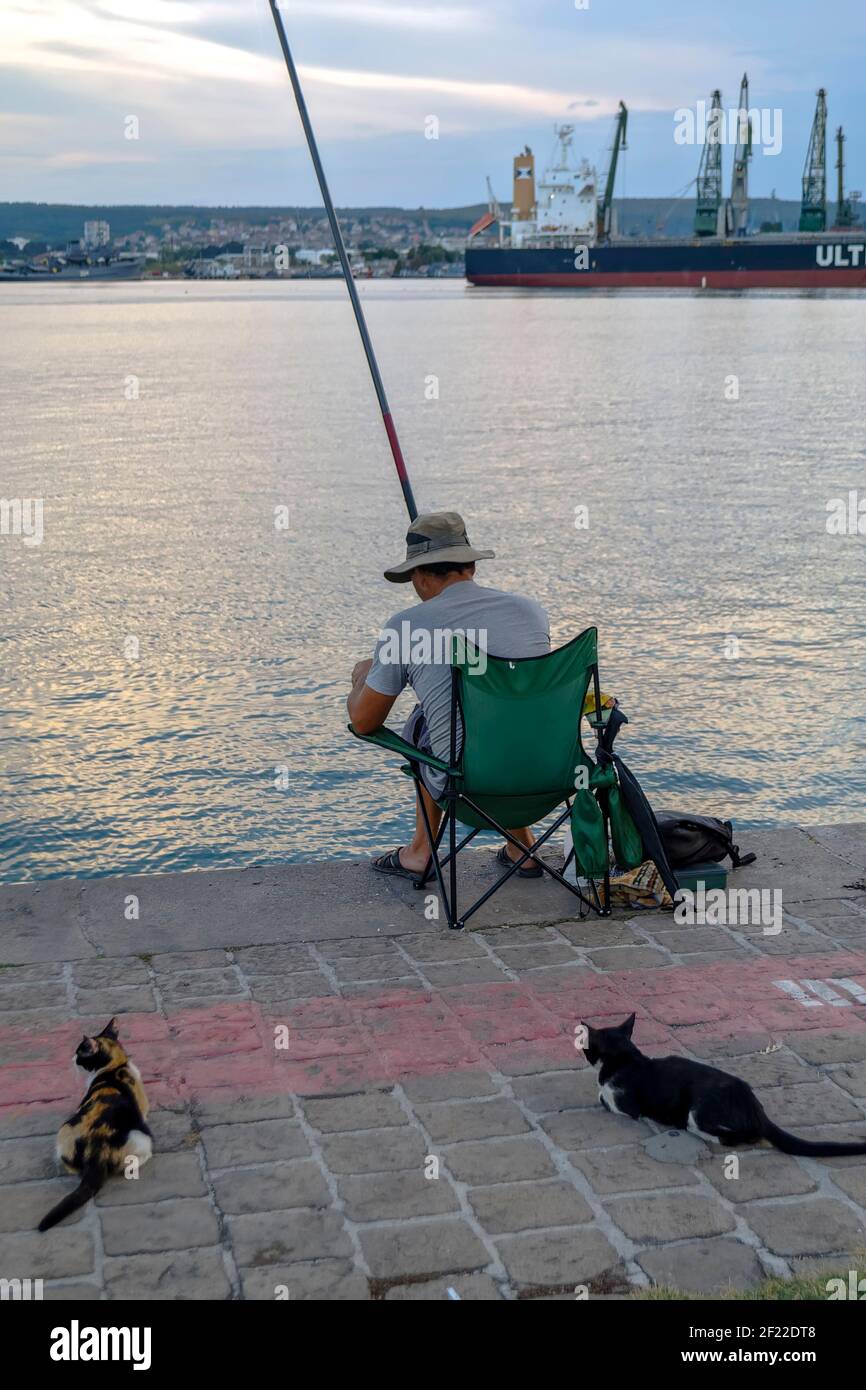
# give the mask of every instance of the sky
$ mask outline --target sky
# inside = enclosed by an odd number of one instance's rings
[[[281,8],[336,204],[357,206],[450,207],[485,201],[488,174],[499,199],[511,198],[511,157],[529,143],[543,165],[553,148],[556,122],[575,123],[574,149],[604,168],[619,99],[629,107],[629,146],[617,181],[619,195],[675,197],[696,175],[700,148],[676,141],[676,115],[721,87],[724,105],[736,108],[741,74],[750,74],[750,106],[765,112],[750,175],[752,194],[797,198],[818,86],[827,87],[830,131],[845,125],[849,188],[866,188],[866,118],[863,99],[866,5],[856,0],[539,0],[282,0]],[[0,199],[53,202],[314,205],[319,201],[267,0],[3,0],[0,27]]]

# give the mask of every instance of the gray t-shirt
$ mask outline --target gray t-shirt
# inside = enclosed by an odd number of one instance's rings
[[[550,651],[549,619],[544,609],[531,599],[478,585],[474,580],[454,582],[435,597],[405,609],[393,616],[380,634],[366,683],[380,694],[397,696],[407,684],[412,686],[424,713],[434,755],[447,759],[449,755],[451,683],[450,652],[450,632],[462,633],[472,647],[498,657],[535,657]]]

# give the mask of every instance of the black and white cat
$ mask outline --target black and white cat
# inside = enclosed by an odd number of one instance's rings
[[[617,1027],[596,1030],[586,1025],[587,1040],[583,1050],[588,1062],[597,1070],[600,1102],[607,1110],[636,1119],[647,1118],[665,1127],[684,1129],[727,1146],[767,1143],[788,1154],[816,1157],[866,1154],[866,1142],[811,1142],[797,1137],[776,1126],[767,1116],[751,1087],[743,1080],[710,1066],[675,1055],[654,1060],[643,1055],[631,1040],[635,1019],[634,1013]]]

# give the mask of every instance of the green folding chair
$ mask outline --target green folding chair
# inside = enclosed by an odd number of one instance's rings
[[[589,761],[581,739],[581,718],[589,683],[593,683],[596,713],[590,721],[600,741],[604,726],[597,658],[597,628],[591,627],[556,651],[538,657],[506,659],[486,655],[486,666],[461,634],[452,634],[450,758],[446,761],[420,750],[386,727],[368,735],[353,735],[406,759],[400,771],[413,778],[431,850],[425,871],[412,881],[421,890],[435,876],[451,929],[458,930],[570,818],[576,868],[589,884],[589,896],[543,860],[537,859],[543,870],[580,900],[580,916],[611,913],[608,840],[611,809],[615,810],[622,860],[642,861],[641,841],[621,803],[615,773],[608,760]],[[458,910],[457,856],[482,829],[495,831],[522,853],[466,911]],[[445,813],[435,838],[420,794],[422,762],[446,775],[446,788],[437,803]],[[513,829],[538,823],[562,805],[563,809],[529,852],[511,833]],[[440,858],[440,846],[447,831],[448,854]],[[470,830],[458,843],[457,822]],[[448,868],[449,892],[445,888],[444,869]]]

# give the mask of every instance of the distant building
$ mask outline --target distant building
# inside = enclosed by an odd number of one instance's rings
[[[110,245],[110,227],[108,221],[96,220],[89,220],[84,222],[84,231],[83,244],[86,249],[94,249]]]
[[[321,265],[324,258],[332,256],[334,254],[332,246],[318,249],[308,248],[302,248],[295,252],[295,261],[310,264],[317,266]]]

